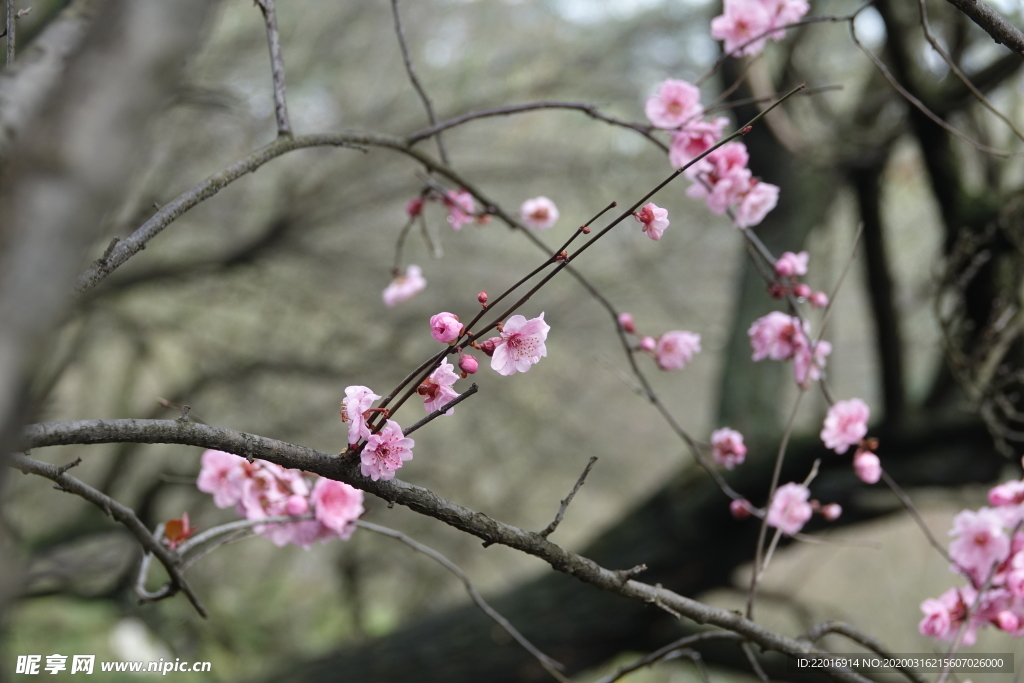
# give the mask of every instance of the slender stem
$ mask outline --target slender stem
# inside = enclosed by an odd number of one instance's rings
[[[287,109],[285,90],[285,79],[283,58],[274,0],[255,0],[263,14],[266,27],[271,64],[275,107],[275,116],[279,136],[292,136],[292,131]]]
[[[16,0],[6,0],[6,63],[8,66],[12,65],[15,59],[16,47],[16,21],[17,15]]]
[[[594,465],[598,459],[596,456],[591,456],[588,463],[576,482],[574,486],[566,498],[562,500],[559,508],[554,519],[545,529],[540,532],[541,536],[546,538],[553,533],[561,522],[568,507],[576,494],[582,486]]]
[[[615,683],[631,672],[650,665],[668,658],[676,651],[697,643],[713,640],[741,640],[737,634],[726,631],[711,631],[683,637],[664,646],[630,664],[621,667],[615,672],[601,679],[595,683]]]
[[[392,13],[394,18],[395,30],[399,44],[405,68],[410,81],[420,98],[426,111],[430,125],[434,127],[438,124],[431,100],[420,82],[411,59],[405,35],[399,8],[399,0],[391,0]],[[448,155],[439,130],[436,134],[436,142],[440,157],[447,166],[450,162]]]

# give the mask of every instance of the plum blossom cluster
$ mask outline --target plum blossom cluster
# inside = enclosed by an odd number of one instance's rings
[[[839,454],[845,454],[851,446],[857,446],[853,460],[853,467],[858,478],[869,484],[877,483],[881,476],[882,470],[878,456],[873,452],[878,446],[877,440],[865,438],[868,431],[867,423],[870,416],[869,407],[861,399],[856,398],[838,402],[831,406],[826,416],[820,436],[825,446]]]
[[[977,629],[990,625],[1015,637],[1024,636],[1024,533],[1021,528],[1024,517],[1024,481],[1016,480],[996,486],[989,491],[988,497],[991,507],[983,507],[977,511],[963,510],[954,519],[949,554],[953,562],[951,569],[968,579],[969,585],[951,588],[936,599],[926,599],[920,606],[924,616],[919,625],[920,633],[942,640],[953,640],[960,630],[964,629],[963,644],[970,646],[975,642]]]
[[[724,41],[725,52],[731,54],[737,51],[739,55],[754,55],[761,52],[769,38],[776,41],[782,40],[787,32],[782,27],[799,21],[809,11],[809,4],[804,0],[725,0],[723,14],[713,19],[711,23],[711,35],[714,39]]]
[[[787,361],[792,359],[795,379],[799,385],[806,386],[812,381],[820,379],[827,358],[832,349],[830,342],[820,340],[815,343],[811,342],[809,324],[798,317],[775,311],[756,320],[748,330],[753,353],[751,358],[756,361],[767,359]]]
[[[382,428],[370,430],[370,421],[374,413],[379,412],[387,416],[387,411],[379,408],[371,408],[372,404],[381,397],[365,386],[355,385],[345,388],[346,398],[342,401],[340,413],[343,422],[348,424],[348,440],[350,447],[355,446],[357,450],[360,441],[366,440],[360,452],[361,470],[362,475],[370,477],[373,481],[393,479],[397,470],[402,467],[403,463],[413,458],[414,440],[405,437],[398,423],[386,418]]]
[[[809,255],[806,251],[795,253],[786,251],[774,263],[775,281],[769,285],[769,293],[775,298],[780,299],[790,294],[801,300],[807,301],[810,305],[816,308],[825,308],[830,300],[824,291],[814,291],[805,283],[799,282],[799,277],[807,275]]]
[[[234,507],[240,516],[256,521],[285,516],[306,516],[312,513],[312,518],[288,523],[274,523],[254,526],[254,531],[280,546],[292,544],[308,549],[316,541],[324,542],[332,538],[349,539],[355,528],[354,522],[364,513],[363,492],[344,483],[285,468],[263,460],[248,461],[244,458],[221,451],[206,450],[201,457],[202,466],[197,482],[199,490],[214,495],[214,504],[221,508]],[[174,528],[173,534],[180,543],[180,533]],[[183,516],[184,524],[188,525],[187,516]]]
[[[692,359],[695,354],[701,351],[701,339],[699,334],[686,331],[668,331],[656,338],[638,334],[634,319],[630,313],[621,313],[618,318],[619,327],[625,332],[639,337],[639,342],[635,349],[647,353],[652,356],[660,369],[665,370],[683,369]]]
[[[749,158],[745,145],[740,142],[729,142],[688,168],[685,173],[694,184],[686,191],[692,198],[705,199],[710,210],[719,215],[731,211],[737,227],[749,227],[759,224],[778,202],[779,187],[755,179],[747,166]],[[647,100],[645,112],[653,126],[671,131],[672,137],[669,159],[673,167],[682,168],[713,147],[721,138],[729,119],[722,117],[704,121],[705,112],[700,103],[700,93],[697,87],[683,80],[668,79],[661,84],[656,95]],[[658,238],[649,233],[653,240]]]
[[[819,501],[810,498],[810,491],[805,484],[790,482],[779,487],[772,498],[766,513],[766,523],[770,526],[778,529],[783,533],[791,536],[799,533],[816,512],[828,521],[833,521],[841,517],[842,507],[836,503],[822,505]],[[748,500],[740,499],[730,502],[730,512],[734,518],[740,520],[745,519],[758,512]]]
[[[474,198],[467,190],[461,189],[442,192],[433,189],[419,197],[410,200],[406,205],[406,212],[411,220],[422,216],[426,202],[432,201],[441,203],[448,212],[447,220],[454,230],[458,231],[466,224],[475,221],[482,224],[487,222],[487,215],[478,213]]]

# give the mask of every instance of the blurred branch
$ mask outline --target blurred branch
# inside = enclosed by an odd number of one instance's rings
[[[14,63],[16,50],[16,21],[17,15],[16,0],[6,0],[6,23],[5,27],[6,41],[6,64],[10,65]]]
[[[10,454],[11,466],[27,474],[33,474],[50,479],[56,483],[58,489],[81,497],[101,509],[114,519],[122,524],[135,536],[146,551],[156,556],[164,566],[170,576],[175,590],[184,592],[199,614],[205,618],[208,614],[198,597],[181,574],[178,567],[180,559],[177,554],[162,545],[139,520],[134,511],[78,480],[67,475],[64,467],[59,467],[38,461],[19,454]]]
[[[410,81],[420,98],[426,111],[428,120],[432,127],[436,126],[437,120],[431,100],[420,82],[411,59],[403,27],[399,6],[399,0],[391,0],[391,6],[394,19],[395,29],[405,68]],[[441,160],[447,165],[451,164],[442,137],[439,131],[436,135],[436,142]]]
[[[974,21],[978,25],[988,33],[997,44],[1002,44],[1019,55],[1024,56],[1024,34],[981,0],[948,0],[948,2]]]
[[[685,636],[664,646],[628,665],[622,666],[615,672],[601,679],[596,683],[614,683],[627,674],[660,661],[673,658],[676,653],[692,645],[710,640],[726,639],[731,640],[741,640],[737,634],[725,631],[714,631]],[[701,661],[695,657],[695,662]],[[699,666],[703,672],[703,665]]]
[[[281,47],[274,0],[255,0],[263,15],[266,27],[271,63],[276,122],[279,136],[291,136],[292,132],[287,109],[283,57]]]
[[[701,623],[709,623],[740,634],[763,648],[797,656],[817,652],[810,645],[778,634],[731,611],[709,606],[661,587],[649,585],[627,578],[631,573],[609,570],[588,559],[552,543],[535,532],[526,531],[451,502],[431,491],[397,479],[372,481],[360,474],[358,461],[255,435],[212,426],[164,420],[87,420],[30,425],[22,431],[22,449],[57,445],[110,443],[129,441],[145,443],[173,443],[219,450],[249,458],[260,458],[290,469],[299,469],[352,485],[391,503],[397,503],[489,542],[504,545],[542,559],[555,569],[605,591],[650,604]],[[848,683],[866,683],[867,679],[849,670],[835,669],[829,671],[838,680]]]
[[[843,622],[837,621],[828,621],[817,625],[806,633],[798,637],[798,639],[814,642],[829,634],[840,634],[884,657],[893,657],[892,653],[878,640]],[[895,667],[900,671],[913,683],[929,683],[926,678],[909,667]]]

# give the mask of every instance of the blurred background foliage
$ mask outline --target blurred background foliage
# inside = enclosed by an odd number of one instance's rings
[[[496,221],[452,232],[439,206],[427,205],[426,220],[444,255],[436,260],[417,230],[409,235],[404,261],[422,266],[429,288],[390,310],[381,304],[407,202],[423,187],[421,171],[406,158],[385,150],[313,149],[288,153],[191,211],[80,302],[53,340],[49,364],[34,386],[37,420],[178,416],[158,400],[190,404],[193,418],[335,453],[346,443],[337,408],[346,385],[364,384],[383,394],[437,347],[427,332],[427,318],[440,309],[471,317],[478,290],[498,292],[540,261],[540,251]],[[259,537],[223,547],[189,571],[211,614],[204,622],[182,598],[137,606],[132,589],[140,553],[133,540],[85,502],[54,492],[45,480],[13,476],[4,495],[3,516],[24,561],[20,596],[0,631],[0,679],[19,653],[96,653],[100,659],[180,658],[213,662],[211,681],[249,680],[353,643],[363,643],[466,600],[455,577],[395,542],[366,533],[306,550],[276,547]],[[579,550],[692,463],[673,433],[621,377],[628,371],[609,317],[573,279],[560,276],[525,306],[528,318],[544,312],[551,327],[547,358],[527,374],[504,378],[482,368],[479,394],[416,435],[416,456],[401,477],[503,521],[534,530],[544,527],[592,454],[601,458],[553,540]],[[814,207],[795,234],[768,222],[783,249],[812,251],[810,285],[831,292],[849,258],[864,200],[850,169],[866,169],[877,181],[908,404],[924,407],[943,371],[943,345],[934,305],[953,232],[911,126],[913,116],[848,38],[847,25],[826,23],[798,29],[752,65],[748,81],[773,92],[802,82],[843,88],[794,100],[772,124],[775,146],[798,172],[830,180],[827,189],[782,184],[795,207]],[[476,109],[547,99],[597,103],[606,114],[642,122],[644,101],[666,77],[694,80],[720,56],[707,24],[721,9],[715,2],[640,0],[461,1],[419,0],[402,5],[412,55],[441,120]],[[759,285],[753,299],[742,285],[745,253],[738,232],[686,195],[682,180],[657,196],[673,224],[657,244],[627,221],[578,262],[580,270],[647,335],[680,328],[701,333],[703,350],[683,372],[660,373],[648,362],[656,388],[684,427],[701,440],[724,420],[754,435],[776,435],[797,391],[786,375],[758,385],[748,352],[727,353],[754,317],[775,306]],[[259,11],[246,1],[223,2],[175,100],[154,124],[120,208],[109,216],[97,257],[112,236],[125,236],[174,196],[273,138],[275,132],[265,36]],[[542,111],[472,122],[444,134],[454,167],[510,211],[537,194],[553,198],[563,217],[544,239],[554,244],[612,199],[627,206],[669,173],[666,156],[641,136],[568,111]],[[388,2],[279,2],[290,110],[296,134],[349,129],[405,135],[428,125],[403,68]],[[805,546],[787,551],[768,574],[765,623],[796,633],[805,619],[847,618],[904,651],[929,651],[933,645],[916,635],[917,604],[951,584],[943,563],[906,519],[897,517],[833,534],[882,544]],[[149,527],[187,511],[200,529],[235,519],[194,488],[200,451],[178,446],[125,444],[44,450],[35,454],[56,464],[83,457],[76,475],[136,509]],[[885,392],[867,273],[859,257],[840,293],[827,337],[835,344],[828,379],[837,397],[860,396],[880,408]],[[485,594],[498,594],[550,570],[534,559],[497,546],[481,550],[477,540],[410,512],[368,498],[366,519],[402,530],[461,564]],[[1022,160],[986,157],[957,142],[952,157],[966,191],[995,203],[1021,185]],[[1005,52],[948,7],[931,2],[932,23],[971,73],[981,73]],[[1007,128],[974,105],[948,110],[951,122],[994,147],[1020,149]],[[919,37],[910,37],[907,72],[933,92],[953,86],[948,70]],[[939,535],[958,506],[981,504],[983,487],[919,492]],[[913,7],[862,12],[857,33],[874,50],[891,50],[892,13]],[[989,88],[993,103],[1020,121],[1021,80],[1013,67]],[[826,403],[812,393],[797,418],[801,433],[816,434]],[[689,680],[693,669],[679,663],[636,675],[635,681]],[[847,0],[812,2],[812,14],[846,14],[856,7]],[[770,181],[781,158],[758,156],[754,138],[751,167]],[[21,26],[26,39],[53,14],[40,2]],[[728,68],[704,87],[705,104],[731,83]],[[742,392],[757,393],[758,408],[721,401]],[[738,605],[736,593],[723,589],[709,597],[718,604]],[[764,439],[749,458],[766,462],[775,455]],[[409,405],[398,417],[405,424],[420,418],[419,405]],[[977,410],[963,398],[946,402],[954,413]],[[1010,650],[1006,641],[983,641],[979,649]]]

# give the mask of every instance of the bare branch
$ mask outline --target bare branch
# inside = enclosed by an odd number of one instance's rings
[[[276,120],[279,136],[291,136],[292,132],[286,103],[284,67],[274,0],[256,0],[256,4],[260,7],[266,26],[272,73]]]
[[[797,638],[814,642],[829,634],[837,634],[842,635],[884,657],[892,657],[892,653],[875,638],[843,622],[837,621],[828,621],[817,625],[806,633]],[[895,667],[914,683],[929,683],[926,678],[910,667]]]
[[[55,482],[61,490],[77,495],[91,503],[122,524],[135,536],[146,551],[156,556],[164,566],[170,576],[175,589],[184,592],[199,614],[204,618],[208,616],[205,608],[179,570],[180,557],[174,552],[162,545],[137,517],[134,511],[93,488],[63,472],[61,468],[18,454],[10,454],[10,465],[26,474],[33,474],[50,479]]]
[[[988,33],[997,44],[1002,44],[1018,54],[1024,56],[1024,34],[989,6],[980,0],[947,0],[951,4],[970,18]]]
[[[17,15],[16,4],[16,0],[6,0],[6,24],[5,28],[6,36],[6,64],[10,65],[14,63],[16,48],[16,21]]]
[[[554,532],[562,520],[567,508],[578,491],[584,483],[586,478],[598,459],[596,456],[591,456],[588,463],[570,492],[566,498],[562,500],[560,506],[554,519],[545,529],[540,532],[540,536],[547,538],[550,534]]]
[[[728,631],[712,631],[684,637],[670,643],[628,665],[622,666],[615,672],[601,679],[595,683],[614,683],[629,673],[663,660],[671,658],[673,654],[694,644],[711,640],[738,640],[742,639],[736,634]]]

